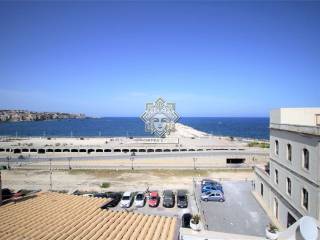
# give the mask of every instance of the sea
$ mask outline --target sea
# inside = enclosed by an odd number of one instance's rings
[[[152,136],[147,132],[145,130],[144,123],[139,117],[106,117],[102,118],[70,119],[58,120],[23,122],[0,122],[0,136],[12,136],[23,137],[40,136],[53,137],[57,136],[80,137],[96,137],[100,136],[111,137],[121,136],[134,137],[139,137]],[[178,122],[204,132],[218,136],[229,136],[241,138],[245,138],[267,140],[269,139],[269,118],[243,117],[181,117]]]

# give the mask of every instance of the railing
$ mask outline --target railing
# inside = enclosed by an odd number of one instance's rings
[[[320,135],[320,126],[308,126],[302,125],[286,124],[270,123],[270,128],[272,129],[276,129],[289,131],[298,132],[314,135]]]

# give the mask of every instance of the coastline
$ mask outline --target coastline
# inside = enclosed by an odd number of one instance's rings
[[[13,137],[26,138],[48,137],[57,138],[69,137],[82,138],[97,138],[102,137],[106,138],[119,137],[126,137],[139,138],[152,137],[150,134],[146,133],[139,118],[131,118],[131,120],[127,121],[128,118],[95,118],[87,117],[83,119],[52,119],[40,121],[3,122],[0,122],[0,137],[15,138]],[[189,138],[210,137],[216,137],[222,139],[227,139],[249,143],[254,141],[263,142],[268,142],[267,138],[258,138],[254,135],[262,136],[267,134],[261,134],[261,125],[259,134],[252,134],[252,137],[239,136],[244,132],[239,125],[239,133],[236,128],[234,134],[222,134],[216,133],[212,134],[213,131],[202,131],[196,128],[202,122],[192,125],[178,122],[176,125],[176,131],[171,133],[169,136],[174,137],[185,137]],[[228,129],[230,126],[226,124],[223,128]],[[252,129],[251,127],[251,132],[256,132]],[[83,123],[86,126],[83,128]]]

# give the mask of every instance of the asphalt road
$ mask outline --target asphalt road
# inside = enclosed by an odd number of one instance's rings
[[[208,230],[238,234],[242,234],[258,236],[265,236],[265,227],[268,225],[270,221],[267,215],[252,195],[251,190],[251,182],[224,182],[222,183],[225,195],[226,201],[222,203],[220,202],[208,202],[200,201],[200,208],[204,216]],[[197,189],[198,199],[200,199],[200,186],[197,184]]]
[[[168,157],[172,158],[173,157],[180,157],[185,156],[192,157],[209,156],[230,155],[234,156],[249,155],[266,156],[270,153],[264,151],[250,150],[229,150],[225,151],[221,151],[187,152],[181,152],[175,153],[177,152],[165,153],[136,153],[133,159],[146,159],[150,158],[150,159],[159,157],[163,158]],[[76,157],[75,155],[69,157],[63,156],[48,157],[40,154],[36,155],[30,155],[29,159],[28,155],[22,154],[27,157],[24,159],[19,159],[19,161],[40,161],[47,160],[51,159],[57,161],[61,160],[62,161],[68,160],[70,158],[73,160],[90,160],[88,159],[97,160],[106,160],[123,159],[125,160],[130,158],[130,153],[123,153],[121,154],[109,154],[97,156],[88,154],[88,155]],[[11,161],[15,161],[19,156],[19,154],[13,155]],[[8,159],[5,157],[0,157],[0,160],[5,161]]]

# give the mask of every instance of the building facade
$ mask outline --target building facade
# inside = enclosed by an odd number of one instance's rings
[[[271,111],[270,117],[270,159],[268,164],[265,168],[255,167],[255,178],[254,187],[255,195],[260,198],[265,208],[267,209],[283,228],[287,228],[297,220],[303,216],[311,216],[318,220],[320,219],[320,108],[284,108]]]

